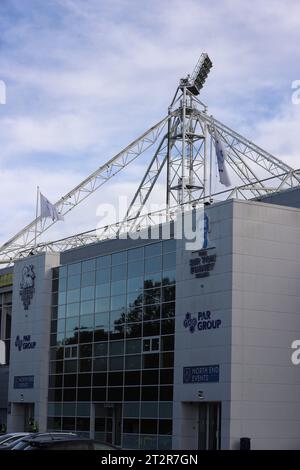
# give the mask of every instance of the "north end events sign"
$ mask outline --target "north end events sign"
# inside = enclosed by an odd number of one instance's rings
[[[216,253],[216,247],[210,247],[212,248],[203,249],[191,253],[191,258],[189,262],[190,266],[190,273],[196,277],[194,278],[200,278],[209,277],[210,273],[214,268],[216,261],[217,256]]]
[[[219,365],[204,365],[206,366],[201,366],[183,367],[183,383],[187,384],[196,383],[202,383],[219,382],[219,369],[220,369]]]
[[[30,389],[34,388],[34,376],[30,375],[31,376],[15,376],[14,379],[14,389]]]

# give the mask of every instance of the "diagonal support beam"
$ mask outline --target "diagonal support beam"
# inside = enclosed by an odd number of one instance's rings
[[[80,203],[92,194],[104,184],[126,167],[154,144],[155,144],[161,135],[170,117],[169,115],[148,130],[119,153],[100,167],[81,183],[59,200],[55,205],[59,212],[63,215],[65,215],[76,207]],[[38,239],[42,234],[57,222],[50,219],[39,216],[7,242],[0,247],[0,261],[4,259],[12,261],[18,257],[18,253],[28,247],[33,247],[36,234]]]

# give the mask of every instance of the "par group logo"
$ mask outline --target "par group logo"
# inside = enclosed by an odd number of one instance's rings
[[[19,334],[16,338],[15,343],[15,347],[17,347],[19,351],[21,351],[23,346],[23,341],[20,337]]]

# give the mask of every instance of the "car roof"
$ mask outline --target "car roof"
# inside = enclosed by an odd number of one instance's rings
[[[49,438],[51,437],[46,438],[46,437],[42,438],[32,439],[25,439],[24,442],[33,447],[43,447],[43,446],[47,447],[56,444],[62,444],[71,442],[75,442],[88,443],[93,442],[92,440],[88,438],[83,438],[78,436],[74,436],[66,437],[67,436],[53,439]]]
[[[70,432],[47,432],[43,433],[31,433],[28,437],[28,438],[33,439],[49,439],[51,440],[63,438],[70,438],[77,437],[78,439],[79,435],[78,434]]]
[[[42,435],[32,436],[29,437],[24,439],[24,442],[39,442],[44,443],[61,441],[80,440],[88,441],[91,439],[85,438],[83,438],[75,434],[57,434],[57,435],[50,433],[52,434],[46,434]]]

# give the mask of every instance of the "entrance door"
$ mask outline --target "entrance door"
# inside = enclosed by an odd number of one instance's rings
[[[24,432],[32,432],[32,423],[34,420],[34,403],[24,403],[22,405],[24,412]]]
[[[95,425],[94,427],[95,439],[103,441],[117,445],[121,445],[121,431],[122,409],[122,405],[115,403],[109,403],[105,404],[95,404]]]
[[[205,403],[199,403],[198,414],[198,450],[216,450],[220,449],[221,425],[221,402],[207,402]]]

